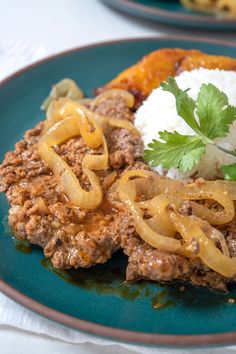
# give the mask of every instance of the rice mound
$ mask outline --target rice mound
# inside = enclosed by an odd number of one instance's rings
[[[147,99],[143,103],[136,113],[135,122],[136,128],[140,131],[145,147],[154,139],[159,139],[158,132],[165,130],[172,132],[176,131],[182,134],[189,135],[195,135],[195,133],[185,122],[182,118],[178,116],[176,109],[174,96],[170,93],[162,90],[161,87],[153,90]],[[196,99],[202,83],[211,83],[226,94],[228,96],[230,104],[236,106],[236,72],[216,69],[212,70],[201,68],[186,72],[181,73],[176,79],[178,86],[184,90],[190,88],[188,94],[194,99]],[[175,179],[185,179],[195,174],[199,177],[212,178],[221,176],[219,168],[222,164],[231,164],[236,162],[236,158],[222,152],[213,146],[208,145],[206,149],[206,153],[200,162],[193,170],[183,173],[176,169],[172,168],[165,172],[160,165],[154,169],[159,173],[165,174],[169,177]],[[236,149],[236,121],[230,126],[230,131],[227,137],[216,139],[217,143],[226,148],[232,150]]]

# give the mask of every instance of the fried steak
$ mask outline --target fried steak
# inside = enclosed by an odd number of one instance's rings
[[[207,268],[200,260],[191,261],[187,258],[155,249],[141,240],[135,231],[131,215],[124,209],[112,203],[108,197],[108,191],[123,172],[129,169],[143,168],[148,169],[143,160],[143,146],[140,138],[135,137],[128,131],[124,129],[114,128],[107,137],[109,153],[109,167],[104,171],[97,172],[103,189],[104,197],[102,205],[95,210],[89,211],[75,207],[69,203],[61,186],[39,156],[37,152],[37,146],[44,123],[42,122],[33,129],[26,132],[24,139],[16,144],[14,151],[7,153],[0,169],[0,186],[1,192],[5,192],[11,207],[9,213],[9,223],[15,236],[20,239],[27,239],[30,243],[40,245],[44,250],[45,256],[51,258],[54,267],[61,268],[68,268],[89,267],[98,263],[105,263],[117,249],[122,248],[129,259],[127,270],[127,280],[149,279],[155,281],[189,280],[195,284],[225,290],[229,280]],[[69,164],[85,189],[90,187],[87,178],[83,173],[81,163],[85,153],[98,153],[98,149],[89,149],[84,143],[81,137],[74,138],[55,148],[57,153]],[[126,106],[122,98],[108,99],[94,109],[101,114],[132,120],[132,113]],[[235,254],[236,237],[234,221],[224,230],[232,255]]]
[[[109,161],[107,170],[97,172],[103,191],[103,202],[96,210],[88,211],[76,207],[69,202],[62,187],[49,169],[40,158],[37,152],[37,145],[44,125],[43,121],[34,128],[26,132],[24,138],[15,145],[15,150],[7,153],[3,162],[0,166],[0,192],[5,192],[11,207],[9,213],[9,223],[16,238],[29,240],[30,243],[40,245],[44,250],[45,256],[51,258],[54,267],[61,268],[67,268],[90,267],[98,263],[105,263],[118,249],[122,249],[128,257],[128,265],[126,274],[127,280],[149,279],[155,281],[188,280],[197,285],[211,287],[217,289],[226,290],[228,284],[231,280],[222,276],[206,267],[199,259],[192,259],[162,251],[153,248],[142,240],[135,231],[134,224],[131,216],[124,206],[111,201],[109,197],[109,191],[124,171],[131,169],[150,169],[143,159],[143,145],[141,139],[132,135],[127,129],[113,128],[106,136],[109,154]],[[152,53],[143,58],[140,62],[122,72],[119,76],[103,87],[100,91],[115,88],[125,89],[135,94],[137,106],[156,87],[170,75],[175,76],[182,71],[200,67],[236,70],[236,60],[227,57],[211,56],[195,50],[169,49],[163,49]],[[101,150],[88,148],[80,137],[70,139],[65,143],[55,147],[56,152],[67,162],[78,178],[83,188],[89,190],[90,186],[87,176],[83,173],[82,161],[85,154],[97,154]],[[96,106],[92,106],[94,111],[103,115],[133,121],[133,114],[122,97],[111,97]],[[236,255],[236,219],[230,223],[219,228],[224,234],[232,257]],[[184,209],[183,213],[192,212]]]

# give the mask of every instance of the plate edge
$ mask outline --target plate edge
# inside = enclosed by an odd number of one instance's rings
[[[95,334],[101,336],[116,339],[130,343],[157,345],[165,345],[174,347],[181,347],[186,346],[190,347],[214,345],[222,345],[231,344],[236,342],[236,332],[230,332],[213,334],[199,335],[178,335],[158,334],[132,331],[113,328],[94,323],[76,318],[53,309],[34,300],[7,284],[4,280],[0,279],[0,291],[10,298],[27,308],[49,319],[72,328]],[[37,61],[23,68],[8,76],[0,82],[0,89],[9,82],[24,73],[40,65],[68,54],[74,53],[85,50],[103,46],[107,46],[114,44],[143,41],[180,40],[196,42],[201,42],[226,46],[236,48],[236,43],[230,41],[218,40],[207,38],[188,36],[169,36],[155,36],[121,39],[101,42],[78,47],[64,51],[58,53]]]
[[[233,25],[235,24],[235,20],[219,18],[213,18],[212,16],[204,15],[206,16],[201,15],[197,15],[187,14],[183,14],[177,13],[173,11],[164,10],[158,7],[156,8],[140,4],[137,4],[132,1],[128,0],[119,0],[121,6],[138,11],[143,11],[147,13],[156,15],[160,16],[164,16],[167,18],[174,18],[180,20],[186,20],[190,21],[195,20],[199,21],[202,23],[207,23],[223,25]],[[114,5],[114,0],[113,3]]]

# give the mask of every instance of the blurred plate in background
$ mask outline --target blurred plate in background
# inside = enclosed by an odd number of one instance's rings
[[[135,16],[137,16],[148,19],[158,22],[163,23],[170,25],[175,25],[181,27],[190,27],[198,29],[204,29],[220,31],[232,30],[236,30],[236,20],[225,19],[212,16],[208,15],[204,15],[194,12],[183,7],[178,0],[108,0],[102,0],[103,2],[112,7]]]

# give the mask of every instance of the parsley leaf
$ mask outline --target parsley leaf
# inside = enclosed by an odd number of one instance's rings
[[[229,127],[236,118],[236,107],[229,105],[228,98],[225,93],[221,92],[218,88],[211,84],[203,84],[199,92],[196,104],[196,112],[199,118],[201,132],[210,139],[214,139],[220,137],[225,137],[229,132]]]
[[[236,162],[235,164],[227,165],[223,165],[222,164],[221,169],[224,175],[224,179],[229,180],[236,180]]]
[[[151,165],[154,166],[162,165],[164,168],[168,169],[172,167],[177,168],[184,172],[193,168],[200,160],[205,152],[205,146],[200,137],[196,136],[192,136],[182,135],[177,132],[170,133],[170,132],[165,131],[159,133],[162,141],[154,140],[148,145],[149,149],[144,151],[144,156],[145,160],[151,162]]]
[[[175,96],[176,102],[176,107],[178,115],[185,120],[186,123],[199,135],[201,135],[201,131],[199,126],[196,120],[194,115],[194,111],[196,107],[196,103],[187,93],[188,90],[184,91],[179,88],[177,84],[175,79],[171,77],[169,77],[166,82],[161,82],[161,86],[163,90],[171,93]]]

